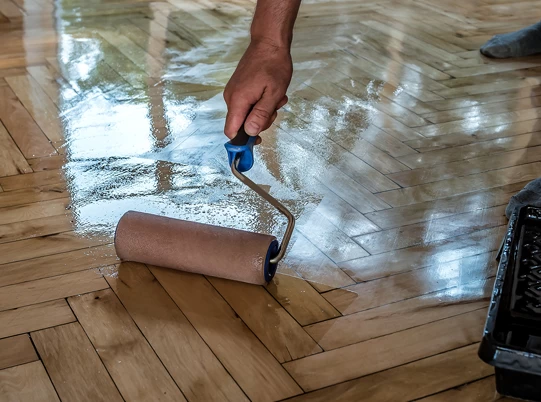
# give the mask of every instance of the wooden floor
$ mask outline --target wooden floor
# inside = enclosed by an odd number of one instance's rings
[[[285,225],[279,215],[234,179],[227,168],[223,130],[225,107],[221,93],[247,43],[253,0],[175,0],[151,2],[132,0],[0,0],[0,401],[332,401],[490,401],[497,399],[492,368],[476,357],[496,268],[495,258],[507,221],[503,213],[509,198],[541,173],[541,57],[501,61],[482,59],[477,49],[494,34],[515,30],[541,19],[541,2],[501,0],[372,0],[304,1],[298,21],[293,48],[295,67],[289,103],[263,138],[251,176],[290,207],[299,221],[291,248],[274,281],[267,287],[258,287],[132,263],[119,264],[111,241],[117,219],[130,209],[281,235]]]

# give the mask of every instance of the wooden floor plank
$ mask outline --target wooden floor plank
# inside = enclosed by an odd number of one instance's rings
[[[19,149],[1,122],[0,123],[0,177],[16,175],[23,173],[28,173],[32,172],[32,168],[29,165]]]
[[[19,190],[9,191],[3,192],[0,196],[0,208],[20,205],[25,204],[62,198],[66,198],[69,194],[65,186],[61,184],[49,185],[26,188]]]
[[[466,402],[490,402],[495,400],[503,402],[509,402],[516,401],[516,399],[502,396],[497,393],[495,383],[495,376],[491,376],[438,394],[423,398],[419,401],[428,402],[441,402],[456,401],[458,400]]]
[[[52,170],[59,170],[63,167],[66,162],[65,156],[61,155],[53,156],[48,157],[38,158],[29,159],[28,162],[34,172]]]
[[[0,178],[0,184],[4,189],[6,191],[10,191],[28,188],[31,187],[39,187],[49,185],[62,183],[64,182],[62,170],[52,170],[50,171],[32,173],[25,175],[21,175],[3,178]]]
[[[338,289],[325,293],[324,297],[343,314],[349,314],[384,305],[428,293],[465,284],[471,281],[478,281],[495,275],[497,266],[494,253],[483,254],[439,265],[411,271],[354,285],[343,289]]]
[[[211,283],[246,324],[269,350],[280,363],[305,357],[320,352],[321,348],[313,340],[264,288],[217,278],[208,278]]]
[[[108,289],[101,291],[73,297],[68,299],[70,305],[124,399],[135,399],[165,401],[182,401],[186,400],[152,349],[126,311],[112,290]],[[117,346],[111,348],[111,342]]]
[[[381,337],[308,357],[284,364],[284,366],[306,392],[338,383],[414,361],[420,358],[438,354],[474,343],[478,338],[482,330],[486,316],[484,308],[476,311]],[[370,359],[373,363],[369,365],[363,365],[358,362]],[[371,358],[372,354],[376,354],[378,358]]]
[[[511,197],[522,189],[529,181],[521,182],[486,190],[463,194],[456,196],[411,205],[365,214],[366,217],[383,229],[396,228],[402,226],[428,221],[432,219],[438,219],[463,213],[489,208],[500,205],[506,205]]]
[[[64,299],[52,301],[9,310],[0,312],[0,338],[11,336],[51,327],[68,323],[76,320],[71,310]]]
[[[507,226],[503,226],[482,230],[474,233],[429,244],[402,249],[350,261],[340,265],[345,272],[358,282],[376,279],[433,265],[445,264],[464,258],[498,250],[501,244],[501,240]]]
[[[65,232],[58,234],[13,242],[11,243],[0,244],[0,265],[30,259],[56,254],[83,249],[87,249],[91,247],[105,244],[111,241],[106,238],[85,238],[78,234],[73,232]]]
[[[69,214],[35,219],[26,221],[0,225],[0,243],[5,243],[37,237],[50,235],[69,231],[73,229],[73,217]]]
[[[302,392],[298,386],[268,351],[245,325],[241,320],[237,319],[233,311],[204,277],[155,267],[150,269],[188,319],[250,399],[266,400],[270,401],[294,396]],[[249,354],[245,353],[246,348],[250,350]]]
[[[183,314],[152,275],[145,265],[134,263],[122,263],[118,269],[112,274],[105,277],[172,377],[190,402],[199,401],[243,401],[247,400],[244,394]]]
[[[50,380],[41,362],[38,361],[2,370],[0,370],[0,394],[4,400],[12,402],[41,401],[46,402],[58,402],[60,401]]]
[[[273,296],[289,313],[298,322],[302,325],[306,325],[339,316],[340,314],[334,307],[323,298],[314,287],[324,290],[329,289],[326,285],[319,283],[314,283],[313,287],[303,279],[291,268],[285,263],[280,266],[278,271],[273,280],[266,288]]]
[[[337,264],[328,257],[308,239],[301,234],[297,234],[293,239],[287,255],[283,261],[285,265],[303,278],[311,283],[319,292],[349,285],[356,283],[352,279],[339,268]],[[334,247],[331,241],[324,238],[323,232],[319,232],[318,236],[323,245],[327,245],[327,249]],[[344,250],[352,250],[350,241],[344,245]],[[361,249],[361,255],[368,255],[365,251]],[[337,233],[336,228],[332,232]]]
[[[24,364],[39,360],[33,345],[28,335],[24,334],[15,337],[0,339],[0,370],[7,368]]]
[[[470,381],[478,379],[490,374],[493,369],[480,360],[477,355],[478,344],[473,344],[411,363],[330,387],[292,399],[295,402],[326,402],[330,400],[341,402],[368,400],[375,402],[386,402],[390,400],[404,402],[416,399]]]
[[[424,168],[420,168],[403,173],[392,174],[388,176],[404,187],[408,187],[451,178],[460,177],[473,174],[536,162],[541,161],[541,146],[529,146],[526,148],[501,152],[496,155],[490,155],[448,163],[440,164]]]
[[[51,142],[62,141],[64,138],[61,123],[58,117],[58,110],[56,106],[43,90],[39,86],[37,82],[30,76],[13,76],[5,78],[8,84],[25,108],[30,114],[42,131]]]
[[[499,155],[501,153],[518,149],[522,149],[531,147],[535,147],[541,144],[541,132],[535,132],[526,134],[486,141],[450,148],[425,152],[415,158],[404,157],[400,158],[401,162],[413,169],[423,167],[428,167],[445,163],[457,161],[465,161],[483,156],[490,155],[494,159],[505,159],[507,155],[503,154]],[[498,153],[498,157],[493,155]],[[470,174],[475,173],[473,170]]]
[[[372,255],[417,245],[426,244],[436,241],[447,239],[490,228],[507,224],[507,219],[505,215],[505,205],[478,210],[445,218],[438,219],[434,219],[428,222],[423,222],[398,228],[385,230],[353,238],[357,242]]]
[[[57,216],[59,220],[63,217],[68,217],[68,208],[70,201],[67,197],[54,200],[9,207],[0,208],[0,225],[16,224],[18,223],[56,216]]]
[[[22,261],[1,265],[0,287],[40,279],[62,275],[94,268],[104,267],[118,262],[118,258],[115,253],[113,244],[81,249],[69,252],[50,255]]]
[[[38,331],[32,333],[32,338],[57,392],[62,400],[93,401],[119,401],[123,400],[91,343],[78,322]]]
[[[541,170],[541,161],[528,164],[500,169],[468,176],[461,178],[454,178],[407,188],[380,193],[379,197],[394,207],[408,205],[478,191],[482,189],[488,189],[524,181],[530,181],[538,178]]]
[[[108,288],[108,285],[101,275],[93,270],[87,270],[74,273],[7,286],[3,287],[0,296],[0,311],[8,310],[71,296]]]
[[[487,307],[493,287],[493,279],[478,281],[404,300],[368,310],[311,325],[303,328],[326,350],[331,350],[413,327],[482,308]]]
[[[30,158],[46,156],[57,153],[47,138],[33,120],[22,104],[18,100],[16,96],[9,87],[0,87],[0,119],[25,157]]]

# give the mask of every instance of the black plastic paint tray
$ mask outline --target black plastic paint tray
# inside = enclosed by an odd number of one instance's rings
[[[523,207],[511,216],[506,234],[499,254],[499,265],[482,341],[479,350],[479,355],[482,360],[495,367],[497,391],[503,395],[533,401],[541,401],[541,208],[531,207]]]

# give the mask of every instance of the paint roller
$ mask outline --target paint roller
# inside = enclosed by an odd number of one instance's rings
[[[216,226],[133,211],[126,212],[118,222],[114,241],[117,254],[121,260],[138,262],[173,269],[259,285],[263,285],[271,281],[276,271],[278,262],[283,258],[293,231],[295,219],[288,209],[264,190],[243,174],[251,169],[254,163],[253,147],[257,138],[247,134],[242,126],[236,137],[225,144],[230,167],[234,176],[267,201],[287,218],[288,224],[281,243],[272,235]]]

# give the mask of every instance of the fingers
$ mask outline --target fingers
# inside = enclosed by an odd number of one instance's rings
[[[240,128],[244,122],[249,111],[251,106],[248,102],[237,101],[233,100],[229,106],[225,124],[224,132],[227,137],[231,139],[235,137]]]
[[[278,104],[282,100],[277,100],[264,93],[261,99],[255,104],[246,121],[245,126],[246,133],[253,136],[268,128],[276,116],[275,116]]]

